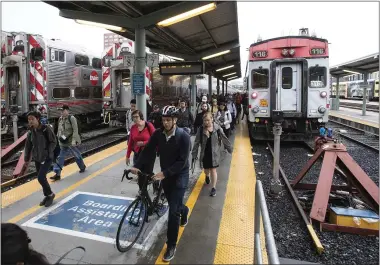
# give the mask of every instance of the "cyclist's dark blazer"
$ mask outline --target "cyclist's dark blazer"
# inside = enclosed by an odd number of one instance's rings
[[[191,144],[189,135],[182,128],[176,127],[175,135],[167,141],[164,133],[161,128],[155,130],[145,147],[141,153],[135,167],[146,173],[152,172],[155,160],[157,147],[160,155],[160,162],[161,170],[165,177],[164,182],[170,181],[176,181],[176,188],[187,188],[189,180],[189,157]]]

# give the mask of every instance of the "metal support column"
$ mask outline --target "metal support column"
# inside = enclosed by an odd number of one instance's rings
[[[192,101],[191,111],[195,118],[196,112],[196,100],[197,94],[196,81],[196,77],[197,76],[193,75],[190,77],[191,93],[191,103]]]
[[[364,74],[364,82],[363,95],[362,112],[362,116],[365,116],[366,114],[366,106],[368,93],[367,89],[368,81],[367,82],[368,77],[368,73],[364,73],[363,76]]]
[[[281,184],[279,179],[280,153],[280,139],[282,132],[282,128],[281,123],[274,123],[273,131],[274,137],[274,151],[273,172],[273,178],[271,179],[271,183],[270,190],[272,194],[276,195],[281,192]]]
[[[135,69],[135,73],[143,73],[145,74],[146,63],[145,56],[146,58],[145,47],[146,38],[145,33],[145,29],[141,28],[136,28],[135,31],[135,54],[136,58]],[[137,109],[141,111],[145,119],[147,119],[147,114],[146,97],[145,93],[142,95],[137,95],[136,98],[136,105]]]
[[[336,95],[335,104],[335,108],[338,112],[340,103],[339,98],[339,76],[337,76],[336,89]]]
[[[212,76],[210,73],[208,76],[208,93],[209,95],[208,100],[211,100],[212,94]]]
[[[217,80],[217,88],[216,86],[217,91],[217,95],[219,95],[220,91],[220,86],[219,77]]]
[[[228,85],[228,81],[225,81],[225,95],[227,95],[228,91],[227,93]]]
[[[18,139],[18,126],[17,121],[18,123],[18,118],[17,114],[13,115],[12,114],[13,130],[14,141],[17,141]]]
[[[222,93],[223,97],[225,93],[225,87],[224,89],[225,85],[225,81],[223,79],[222,82]]]

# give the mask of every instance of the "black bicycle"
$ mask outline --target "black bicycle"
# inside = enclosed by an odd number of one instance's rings
[[[154,181],[152,178],[154,174],[147,174],[140,172],[137,174],[138,178],[139,192],[136,198],[128,207],[121,220],[117,231],[116,242],[117,249],[121,252],[125,252],[131,249],[139,238],[143,230],[145,223],[149,221],[147,217],[156,213],[159,218],[164,215],[167,209],[166,200],[161,181]],[[121,181],[123,181],[124,177],[129,180],[134,179],[129,176],[130,170],[125,170]],[[148,190],[148,186],[152,184],[154,197],[153,202],[151,199]]]

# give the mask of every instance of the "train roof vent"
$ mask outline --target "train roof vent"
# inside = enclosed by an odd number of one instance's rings
[[[316,39],[317,36],[315,31],[313,31],[311,35],[311,37],[315,37]]]
[[[299,35],[302,36],[309,36],[309,29],[307,28],[302,28],[300,29],[299,30]]]
[[[258,34],[257,42],[261,42],[262,41],[262,37],[259,35]]]

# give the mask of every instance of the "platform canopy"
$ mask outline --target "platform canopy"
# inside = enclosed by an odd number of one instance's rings
[[[205,61],[207,73],[211,73],[215,77],[225,81],[232,76],[241,77],[239,31],[238,32],[237,2],[210,2],[176,1],[79,1],[43,1],[48,4],[57,7],[60,11],[60,16],[71,19],[88,21],[121,27],[122,29],[111,31],[131,40],[135,39],[134,28],[146,28],[146,46],[153,52],[193,61],[201,60]],[[213,10],[168,26],[157,25],[159,22],[197,8],[213,3],[217,6]],[[230,51],[223,55],[208,59],[204,57],[226,51]],[[233,67],[218,72],[216,70],[233,65]],[[223,77],[232,73],[236,74]]]
[[[370,73],[374,72],[379,71],[379,53],[376,53],[360,58],[341,64],[331,67],[330,68],[330,74],[335,77],[341,77],[354,74],[358,74]]]

